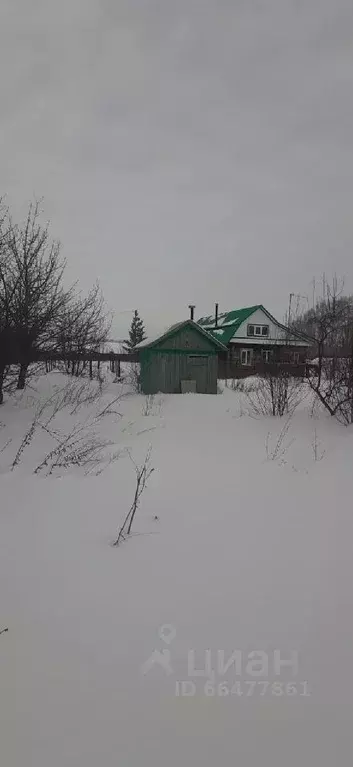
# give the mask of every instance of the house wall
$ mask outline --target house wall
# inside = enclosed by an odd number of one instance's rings
[[[284,345],[276,345],[276,343],[268,344],[252,344],[248,338],[240,343],[230,343],[228,359],[237,364],[241,365],[241,353],[242,349],[252,349],[253,365],[263,361],[263,350],[268,350],[272,352],[271,357],[271,361],[275,363],[279,362],[295,364],[296,363],[303,364],[306,360],[308,351],[307,347],[292,345],[288,346]]]
[[[303,342],[295,337],[290,335],[269,318],[263,310],[257,309],[247,320],[242,323],[234,335],[232,340],[245,339],[253,345],[260,345],[264,346],[276,343],[279,344],[284,342],[296,346],[303,346]],[[269,325],[269,336],[255,338],[247,336],[247,328],[248,324]]]

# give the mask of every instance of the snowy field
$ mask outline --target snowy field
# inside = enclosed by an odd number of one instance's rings
[[[0,632],[0,673],[0,760],[4,767],[173,767],[184,765],[258,767],[316,767],[349,766],[352,756],[352,647],[353,433],[314,408],[308,394],[290,420],[251,415],[245,393],[226,388],[218,396],[156,396],[152,402],[111,381],[100,398],[75,410],[73,403],[58,412],[45,431],[40,424],[19,453],[19,449],[39,407],[67,383],[62,374],[51,374],[5,402],[1,409],[0,454]],[[46,464],[34,475],[56,441],[48,431],[64,433],[83,422],[108,444],[92,467]],[[131,537],[116,548],[112,545],[132,502],[136,486],[134,460],[139,466],[150,449],[152,473],[137,512]],[[41,424],[48,415],[48,407],[40,416]]]

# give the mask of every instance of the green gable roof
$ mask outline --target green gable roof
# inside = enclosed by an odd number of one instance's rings
[[[204,327],[190,319],[172,325],[170,328],[160,335],[152,339],[147,339],[136,346],[136,350],[141,350],[151,348],[157,346],[160,342],[172,337],[182,328],[186,326],[190,326],[202,335],[220,351],[226,351],[226,347],[223,345],[222,340],[212,333],[211,333]]]
[[[306,345],[310,345],[313,340],[303,333],[291,328],[287,328],[284,324],[280,323],[267,311],[263,305],[254,305],[254,306],[237,309],[219,315],[217,327],[216,325],[215,316],[202,317],[198,320],[198,324],[206,330],[207,332],[225,345],[228,344],[242,323],[248,319],[257,310],[261,309],[270,320],[285,331],[289,331],[291,335],[296,337]]]
[[[247,320],[256,310],[263,309],[262,305],[254,305],[254,306],[237,309],[218,315],[218,324],[216,327],[215,316],[210,316],[199,319],[198,323],[214,337],[225,345],[227,345],[243,322]]]

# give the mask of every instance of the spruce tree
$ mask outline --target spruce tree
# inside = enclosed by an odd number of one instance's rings
[[[135,350],[138,344],[145,340],[146,336],[143,320],[141,319],[137,310],[135,310],[131,325],[129,332],[129,339],[125,341],[124,349],[128,353],[133,353]]]

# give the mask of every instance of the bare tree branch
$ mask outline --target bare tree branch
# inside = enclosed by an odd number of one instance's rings
[[[136,479],[136,484],[134,496],[132,504],[119,531],[118,536],[113,546],[117,546],[131,534],[132,524],[143,493],[146,488],[147,482],[154,470],[150,463],[152,448],[150,447],[142,464],[138,465],[135,461],[130,453],[128,453],[135,469]]]

